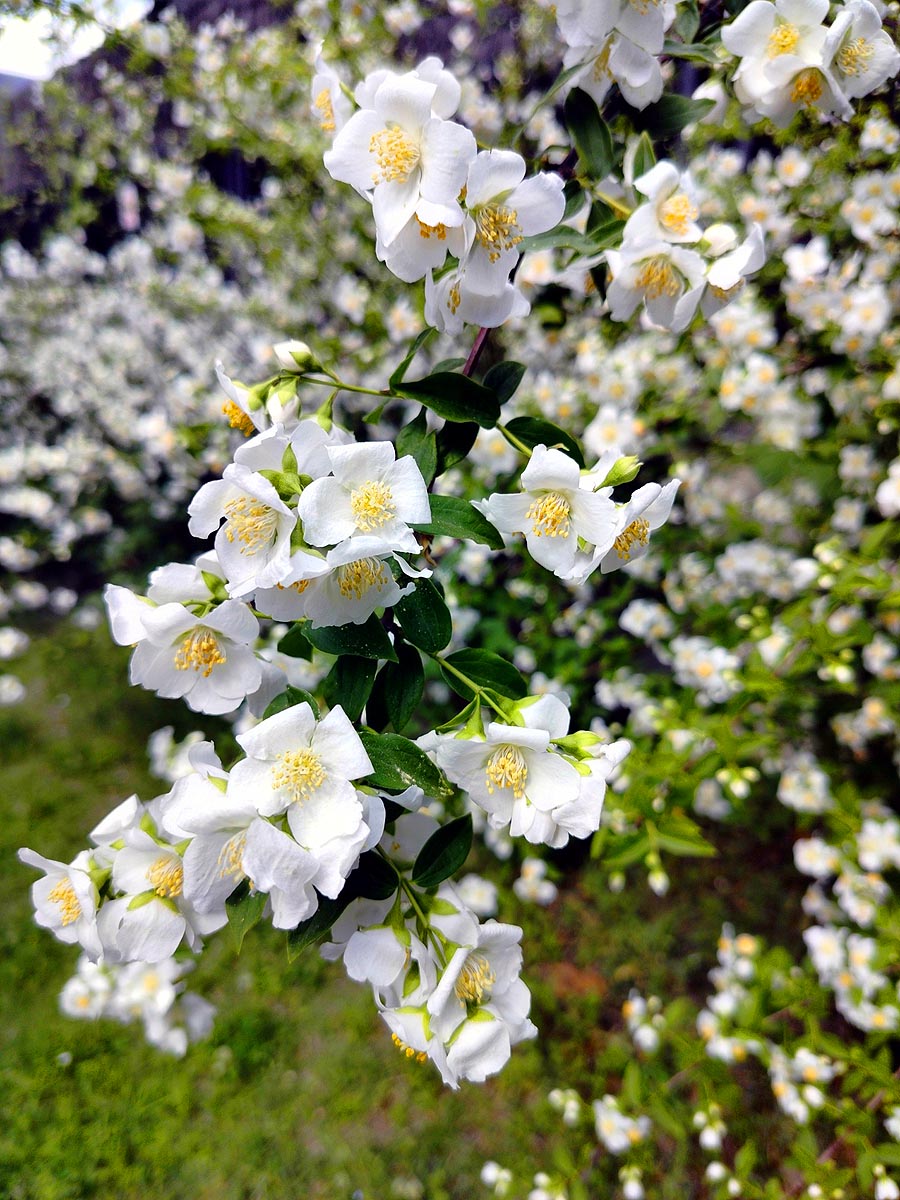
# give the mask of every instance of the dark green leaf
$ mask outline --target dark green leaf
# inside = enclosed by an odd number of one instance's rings
[[[632,115],[635,128],[646,131],[654,138],[665,139],[674,137],[687,125],[697,121],[711,110],[715,103],[712,99],[696,100],[677,95],[671,94],[662,97],[659,101]]]
[[[391,388],[395,389],[402,383],[406,372],[421,347],[433,336],[436,331],[429,327],[420,332],[414,340],[407,354],[390,377],[389,382]]]
[[[250,891],[249,882],[244,878],[237,889],[226,899],[226,911],[229,929],[236,952],[240,952],[246,933],[258,923],[263,914],[267,898],[264,893]]]
[[[691,43],[696,36],[700,26],[700,18],[698,0],[687,0],[679,6],[679,12],[673,23],[673,29],[684,43]]]
[[[411,877],[413,883],[422,888],[434,888],[455,873],[464,863],[471,847],[473,830],[471,814],[467,814],[441,827],[431,836],[422,848],[414,863]]]
[[[447,645],[452,635],[452,618],[442,594],[431,579],[425,578],[416,581],[415,590],[397,602],[393,610],[407,640],[429,653],[435,653]]]
[[[493,525],[469,502],[457,497],[433,495],[429,498],[431,502],[432,521],[427,524],[415,524],[412,528],[434,535],[441,535],[470,540],[486,545],[493,549],[502,549],[504,545],[503,538]]]
[[[436,440],[438,457],[436,475],[440,475],[468,455],[478,435],[479,426],[474,423],[448,423],[438,432]]]
[[[288,958],[292,961],[304,950],[318,941],[329,932],[334,923],[356,896],[355,888],[346,885],[337,898],[319,897],[318,907],[314,915],[301,923],[288,933]]]
[[[527,683],[518,670],[510,663],[493,652],[480,649],[467,648],[456,652],[446,657],[441,665],[441,671],[447,683],[460,695],[467,699],[474,695],[473,689],[460,680],[445,664],[449,664],[479,687],[491,689],[503,697],[515,700],[523,698],[527,693]]]
[[[596,181],[605,178],[615,168],[615,156],[611,133],[601,117],[594,99],[580,88],[574,88],[567,97],[564,106],[565,122],[574,140],[581,160],[587,173]]]
[[[635,150],[633,168],[634,178],[639,178],[653,167],[656,163],[656,157],[653,144],[645,131],[640,137]]]
[[[396,873],[389,863],[375,851],[369,851],[361,855],[357,868],[353,871],[348,880],[348,885],[352,886],[358,896],[369,899],[382,900],[391,897],[397,890],[399,881]]]
[[[324,694],[330,705],[339,704],[352,722],[358,720],[367,702],[374,682],[377,664],[373,659],[343,654],[334,665],[322,685]]]
[[[319,716],[319,709],[316,700],[309,692],[295,687],[289,686],[269,703],[264,712],[264,719],[291,707],[304,703],[308,703],[317,720]]]
[[[484,385],[494,391],[498,398],[501,405],[511,398],[518,388],[527,369],[526,365],[513,361],[506,361],[493,365],[484,376]]]
[[[544,233],[524,237],[519,248],[523,253],[527,252],[558,248],[563,248],[575,250],[580,254],[588,254],[594,252],[594,246],[582,233],[566,225],[559,225],[553,229]]]
[[[419,651],[400,641],[396,646],[398,663],[386,663],[378,676],[383,690],[383,702],[386,713],[394,730],[400,733],[410,720],[420,704],[424,690],[424,672]],[[370,715],[367,708],[367,720]]]
[[[383,801],[385,809],[385,818],[386,824],[390,824],[409,811],[401,805],[390,799],[385,797]]]
[[[582,451],[578,443],[568,432],[557,426],[540,418],[526,417],[518,417],[507,423],[507,430],[530,448],[542,444],[550,448],[555,447],[562,450],[575,460],[580,468],[584,468],[585,463]]]
[[[465,366],[466,359],[463,357],[449,357],[434,364],[433,373],[458,371]]]
[[[308,660],[312,659],[312,648],[305,635],[304,625],[296,624],[279,640],[276,650],[288,656]]]
[[[366,658],[396,660],[396,654],[386,632],[374,614],[365,623],[331,627],[307,628],[306,635],[310,642],[318,649],[334,655],[353,655]]]
[[[448,371],[438,371],[423,379],[402,385],[396,390],[404,396],[418,401],[447,420],[457,422],[475,422],[485,428],[493,428],[500,416],[500,402],[494,392],[460,373]]]
[[[402,428],[397,436],[396,445],[397,457],[410,456],[414,458],[424,478],[426,485],[430,484],[434,478],[437,464],[437,449],[435,432],[428,432],[426,413],[422,409],[415,419]]]
[[[438,798],[449,798],[454,792],[442,772],[415,743],[396,734],[379,734],[365,728],[359,733],[374,770],[363,782],[374,788],[400,792],[414,784],[418,785],[428,795]]]
[[[715,65],[718,61],[714,46],[705,43],[679,42],[667,40],[664,45],[664,52],[668,57],[700,62],[710,65]]]
[[[587,199],[586,194],[577,180],[571,179],[564,185],[564,194],[566,202],[562,220],[567,220],[581,211]]]

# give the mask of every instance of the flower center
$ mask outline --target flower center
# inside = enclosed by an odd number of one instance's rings
[[[338,568],[336,574],[340,592],[343,597],[359,600],[374,586],[379,592],[389,583],[389,577],[383,561],[370,557],[354,561]]]
[[[532,522],[532,532],[535,537],[547,536],[568,538],[569,532],[571,508],[567,499],[560,492],[548,492],[532,503],[526,513],[526,518]]]
[[[432,226],[425,224],[416,216],[416,221],[419,228],[419,233],[422,238],[428,240],[433,236],[439,241],[445,241],[447,236],[447,227],[442,223]]]
[[[606,78],[610,76],[609,63],[611,45],[609,41],[594,61],[592,70],[593,78],[598,84],[603,82]]]
[[[407,133],[398,127],[384,129],[372,135],[369,147],[370,151],[376,158],[377,170],[373,172],[373,182],[376,186],[383,182],[396,182],[405,183],[414,169],[418,166],[421,156],[419,147]]]
[[[404,1042],[396,1033],[392,1033],[391,1039],[395,1046],[409,1059],[415,1058],[417,1063],[424,1063],[427,1059],[427,1053],[423,1051],[418,1052],[411,1046]]]
[[[218,874],[219,878],[231,877],[238,881],[244,877],[243,865],[242,861],[247,839],[247,830],[242,830],[230,838],[221,849],[218,856],[217,864],[219,868]]]
[[[226,663],[226,656],[222,651],[214,633],[207,628],[199,627],[182,640],[175,655],[174,664],[176,669],[202,671],[203,677],[208,678],[215,666]]]
[[[332,132],[336,129],[336,125],[334,111],[329,89],[324,87],[316,96],[314,102],[314,107],[320,113],[319,121],[321,129],[325,132]]]
[[[222,406],[222,411],[226,416],[231,427],[239,430],[247,437],[252,436],[256,431],[251,418],[233,401],[229,399]]]
[[[696,219],[699,210],[685,193],[677,193],[666,200],[660,207],[659,214],[661,224],[667,229],[679,235],[684,235],[688,233],[690,223]]]
[[[509,744],[503,744],[491,754],[486,766],[486,785],[488,793],[493,795],[495,788],[505,789],[512,787],[514,799],[519,800],[524,796],[528,770],[527,762],[520,748]]]
[[[800,35],[798,28],[790,23],[784,23],[776,26],[770,35],[767,46],[767,57],[774,57],[793,52],[798,43]]]
[[[637,287],[643,290],[646,298],[655,299],[663,295],[673,297],[678,295],[681,290],[676,271],[667,257],[659,255],[645,261],[635,281]]]
[[[159,897],[168,898],[180,896],[183,889],[183,867],[180,861],[168,856],[163,855],[154,862],[148,872],[148,878]]]
[[[630,561],[632,545],[636,542],[645,547],[649,543],[650,527],[649,522],[644,518],[638,518],[627,526],[615,540],[613,544],[619,558],[625,561]]]
[[[517,211],[492,204],[488,204],[478,209],[475,215],[477,241],[488,251],[489,260],[494,263],[499,259],[501,252],[513,248],[523,240],[520,227],[517,222]]]
[[[302,595],[309,587],[312,581],[311,579],[305,579],[286,585],[280,583],[276,584],[276,588],[281,591],[288,590],[294,590],[298,595]]]
[[[66,926],[77,920],[82,914],[81,905],[75,893],[74,887],[70,879],[62,878],[48,894],[48,899],[59,905],[62,925]]]
[[[817,101],[821,98],[823,90],[820,72],[814,68],[809,68],[799,73],[794,82],[790,97],[792,102],[801,104],[807,107],[814,107]]]
[[[725,303],[729,302],[742,290],[745,285],[745,280],[741,278],[729,288],[723,288],[712,284],[708,284],[710,290],[716,298]]]
[[[364,533],[379,528],[395,517],[396,511],[390,486],[381,481],[369,481],[351,492],[351,508],[358,528]]]
[[[836,59],[839,70],[846,76],[855,76],[865,72],[868,63],[874,53],[874,47],[865,39],[860,37],[846,43],[837,54]]]
[[[308,747],[278,755],[276,761],[278,765],[273,769],[272,784],[276,790],[284,788],[288,791],[292,802],[301,803],[309,797],[326,779],[326,771],[319,756]]]
[[[464,1003],[481,1004],[486,992],[490,995],[490,989],[497,979],[485,954],[475,951],[468,955],[457,980],[454,989],[457,998]]]
[[[448,295],[447,306],[451,313],[455,315],[461,303],[461,294],[458,281],[451,287]]]
[[[226,502],[224,509],[227,520],[225,530],[228,541],[234,543],[236,536],[241,544],[240,552],[254,554],[262,547],[273,540],[277,528],[278,514],[266,504],[250,496],[241,496]]]

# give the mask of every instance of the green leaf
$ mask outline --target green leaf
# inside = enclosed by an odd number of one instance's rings
[[[706,43],[680,42],[666,40],[664,44],[664,53],[667,57],[699,62],[709,65],[717,65],[718,59],[714,47]]]
[[[291,962],[304,950],[318,941],[327,933],[352,900],[356,898],[355,888],[346,885],[338,897],[333,899],[319,895],[318,907],[314,915],[301,923],[288,933],[288,957]]]
[[[425,889],[436,887],[462,867],[470,851],[473,833],[471,814],[467,814],[441,827],[431,836],[420,851],[413,866],[411,877],[414,884]]]
[[[423,379],[402,385],[395,390],[401,395],[420,402],[447,420],[455,422],[474,422],[485,428],[492,428],[500,417],[500,401],[492,390],[459,373],[450,371],[438,371]]]
[[[474,541],[488,546],[492,549],[503,549],[505,543],[500,533],[470,502],[460,498],[451,496],[432,495],[430,498],[432,519],[428,524],[414,524],[413,528],[424,533],[447,536]]]
[[[549,448],[555,447],[562,450],[575,460],[580,468],[585,468],[585,462],[583,453],[577,441],[566,431],[554,424],[541,418],[527,417],[519,417],[510,421],[506,427],[514,436],[530,448],[542,443]]]
[[[395,647],[399,662],[385,664],[378,676],[377,685],[381,684],[381,694],[379,702],[395,731],[400,733],[410,720],[420,704],[424,690],[424,671],[420,654],[416,649],[400,641]]]
[[[634,178],[639,178],[653,167],[656,163],[656,157],[653,144],[645,131],[640,136],[636,145],[634,154],[633,167]]]
[[[544,233],[524,237],[519,247],[522,253],[549,249],[562,248],[571,249],[585,255],[593,252],[595,248],[592,242],[583,234],[567,225],[560,225]]]
[[[714,857],[718,853],[715,847],[699,835],[695,837],[686,837],[659,831],[656,839],[659,848],[679,857]]]
[[[448,423],[438,432],[436,440],[438,459],[436,474],[438,476],[457,463],[467,457],[478,435],[479,425],[474,423]]]
[[[308,660],[312,660],[312,648],[305,634],[305,624],[298,623],[293,626],[280,640],[277,644],[277,651],[288,656]]]
[[[313,646],[327,653],[338,655],[352,655],[365,658],[396,660],[396,654],[387,634],[374,614],[364,623],[332,627],[306,628],[306,635]]]
[[[635,128],[646,131],[655,138],[664,139],[671,138],[680,133],[685,126],[697,121],[714,107],[714,101],[710,99],[695,100],[674,94],[669,94],[662,97],[659,101],[632,115]]]
[[[372,659],[347,654],[340,657],[334,665],[322,685],[325,697],[331,705],[339,704],[352,723],[358,720],[367,702],[372,689],[378,664]]]
[[[679,12],[673,23],[674,30],[684,43],[690,43],[696,36],[700,26],[700,17],[698,0],[687,0],[679,6]]]
[[[421,347],[435,334],[436,330],[430,327],[420,332],[413,341],[407,354],[390,377],[389,382],[390,387],[395,390],[402,383],[406,372]]]
[[[389,899],[397,891],[399,884],[397,873],[384,858],[373,850],[360,855],[359,863],[348,879],[348,884],[352,886],[357,896],[377,900]]]
[[[407,640],[429,653],[436,653],[448,644],[452,635],[452,618],[442,594],[434,582],[426,577],[416,581],[415,590],[398,601],[393,610]]]
[[[610,871],[622,870],[644,859],[651,849],[650,839],[645,831],[634,835],[628,835],[614,840],[613,845],[618,848],[616,853],[602,856],[603,865]]]
[[[593,97],[576,87],[567,96],[564,106],[564,116],[565,122],[574,140],[581,160],[587,173],[594,179],[603,179],[615,168],[615,154],[611,134],[601,117]]]
[[[319,719],[319,707],[313,695],[307,691],[289,685],[285,691],[274,697],[264,711],[263,720],[291,707],[304,703],[309,705],[315,718]]]
[[[410,456],[416,461],[427,486],[434,478],[437,465],[437,446],[435,433],[428,431],[425,413],[423,409],[414,419],[400,430],[396,440],[397,457]]]
[[[453,795],[453,790],[443,773],[413,741],[395,734],[380,734],[363,728],[360,732],[360,737],[374,769],[364,782],[374,788],[400,792],[414,784],[419,786],[428,795],[445,800]]]
[[[489,688],[505,698],[516,700],[523,698],[527,693],[527,683],[518,670],[510,663],[493,652],[480,649],[467,648],[447,656],[440,665],[442,674],[447,683],[460,695],[467,699],[472,698],[475,694],[471,688],[460,680],[445,664],[455,668],[480,688]]]
[[[239,954],[246,933],[259,922],[263,914],[267,898],[264,893],[251,892],[249,883],[245,878],[237,888],[226,900],[226,910],[228,925],[235,951]]]
[[[491,367],[484,376],[484,385],[494,391],[498,398],[501,405],[511,398],[518,388],[528,368],[523,364],[512,360],[499,363]]]

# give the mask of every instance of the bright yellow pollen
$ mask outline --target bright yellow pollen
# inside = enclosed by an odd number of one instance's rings
[[[193,669],[202,673],[205,679],[209,677],[214,667],[224,664],[227,660],[214,633],[207,628],[198,627],[182,640],[176,652],[174,662],[175,668],[179,670]]]
[[[361,531],[366,532],[379,528],[394,518],[396,511],[390,486],[381,481],[369,481],[351,492],[351,507],[357,526]]]
[[[420,159],[419,147],[407,133],[398,127],[384,129],[371,136],[369,148],[371,153],[375,155],[377,163],[377,170],[373,172],[373,182],[376,186],[383,182],[396,182],[405,183],[414,169],[418,166]]]
[[[418,1063],[424,1063],[427,1059],[427,1053],[423,1051],[416,1052],[414,1048],[403,1042],[396,1033],[392,1033],[391,1038],[395,1046],[403,1052],[406,1058],[413,1059]]]
[[[823,90],[820,72],[814,68],[809,68],[799,73],[795,79],[790,97],[792,102],[802,104],[807,107],[814,107],[817,101],[821,98]]]
[[[453,315],[455,315],[461,303],[461,294],[458,282],[451,287],[448,296],[447,306]]]
[[[468,955],[457,979],[454,989],[457,998],[464,1003],[481,1004],[485,995],[496,981],[496,974],[491,970],[489,960],[481,953],[476,951]]]
[[[642,289],[647,298],[655,299],[665,294],[671,297],[677,296],[681,290],[676,272],[667,257],[659,255],[645,261],[635,281],[637,287]]]
[[[251,418],[233,400],[226,400],[222,407],[222,411],[226,416],[231,427],[239,430],[246,436],[252,436],[256,431]]]
[[[569,533],[571,508],[567,499],[558,492],[548,492],[532,503],[526,513],[526,519],[532,522],[532,532],[535,537],[547,536],[568,538]]]
[[[59,905],[61,916],[61,925],[66,926],[77,920],[82,915],[82,909],[70,879],[62,878],[51,890],[48,895],[48,899]]]
[[[446,240],[447,234],[447,227],[442,223],[432,226],[424,224],[417,216],[416,221],[419,228],[419,233],[422,238],[427,240],[434,236],[437,240],[442,242]]]
[[[794,51],[799,41],[800,35],[799,30],[795,26],[788,23],[784,23],[776,26],[770,35],[767,46],[767,57],[776,57]]]
[[[488,793],[492,795],[496,788],[504,789],[512,788],[515,800],[519,800],[524,796],[528,770],[527,763],[521,750],[515,745],[503,744],[492,753],[486,765],[486,785]]]
[[[325,88],[319,92],[314,101],[314,107],[320,112],[320,127],[325,132],[332,132],[336,129],[336,125],[334,111],[329,89]]]
[[[313,580],[306,579],[298,581],[288,585],[276,584],[277,590],[294,590],[298,595],[302,595],[308,588]]]
[[[357,560],[338,568],[336,573],[339,589],[343,597],[359,600],[374,586],[379,592],[389,584],[390,577],[383,561],[370,557]]]
[[[231,837],[225,844],[220,851],[217,862],[219,867],[219,878],[231,877],[237,879],[244,878],[242,861],[248,833],[244,830]]]
[[[241,496],[227,502],[224,507],[226,518],[225,532],[228,541],[233,543],[236,536],[241,545],[241,552],[255,554],[263,546],[271,543],[277,530],[278,514],[267,505],[251,496]]]
[[[846,76],[855,76],[864,72],[874,53],[874,47],[865,39],[860,37],[846,43],[837,54],[836,59],[839,70]]]
[[[163,854],[154,862],[148,872],[148,879],[160,897],[176,897],[182,894],[183,886],[183,868],[181,862]]]
[[[477,210],[475,217],[477,241],[488,251],[489,260],[494,263],[499,259],[501,252],[512,249],[523,240],[521,229],[517,222],[517,211],[490,204]]]
[[[649,522],[644,518],[638,518],[630,524],[625,529],[615,540],[613,544],[619,558],[625,561],[630,561],[632,545],[636,542],[645,547],[649,542],[650,528]]]
[[[668,198],[659,208],[659,217],[661,224],[670,231],[678,235],[684,235],[688,233],[690,223],[697,218],[699,210],[685,193],[678,193]]]
[[[304,748],[279,754],[276,760],[278,764],[272,771],[272,785],[276,790],[284,788],[288,791],[292,802],[301,803],[309,797],[326,779],[326,772],[319,756],[312,749]]]

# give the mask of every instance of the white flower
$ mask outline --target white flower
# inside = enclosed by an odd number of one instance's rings
[[[647,553],[651,532],[661,527],[668,519],[680,482],[677,478],[662,486],[654,483],[649,483],[639,488],[625,505],[619,506],[617,513],[617,522],[613,544],[602,556],[599,563],[601,572],[605,574],[642,557]]]
[[[707,288],[701,300],[701,310],[704,316],[709,317],[730,302],[743,288],[746,278],[762,268],[766,262],[764,235],[761,226],[754,224],[745,240],[734,249],[714,259],[707,269]]]
[[[313,115],[323,132],[329,135],[335,134],[345,125],[351,114],[351,103],[342,91],[340,78],[335,71],[324,59],[321,44],[316,49],[314,61],[314,71],[311,87],[311,100]]]
[[[882,29],[882,20],[876,8],[866,0],[849,0],[840,8],[824,44],[822,54],[826,66],[835,77],[843,93],[850,98],[858,98],[871,92],[900,71],[900,55],[889,34]]]
[[[436,281],[430,272],[426,278],[424,315],[426,323],[440,331],[455,334],[461,332],[466,323],[494,329],[513,318],[528,316],[530,304],[514,284],[506,282],[496,290],[484,294],[472,285],[468,278],[468,260],[465,255],[459,265]],[[471,227],[467,225],[466,234],[470,244],[473,233]]]
[[[643,240],[660,240],[675,243],[697,243],[703,234],[696,222],[699,209],[690,178],[682,174],[672,162],[662,161],[634,181],[634,188],[649,199],[637,208],[629,218],[623,231],[623,240],[633,242]]]
[[[79,943],[92,959],[98,958],[103,950],[97,930],[97,891],[89,873],[89,854],[83,851],[68,865],[44,857],[32,850],[25,848],[18,851],[19,861],[45,872],[44,877],[33,884],[31,892],[37,924],[50,930],[61,941],[67,943]]]
[[[681,332],[689,325],[696,312],[705,284],[705,262],[696,251],[660,240],[635,243],[624,242],[619,251],[607,250],[605,256],[612,278],[607,290],[607,298],[611,319],[619,321],[628,320],[642,301],[651,321],[674,332]]]

